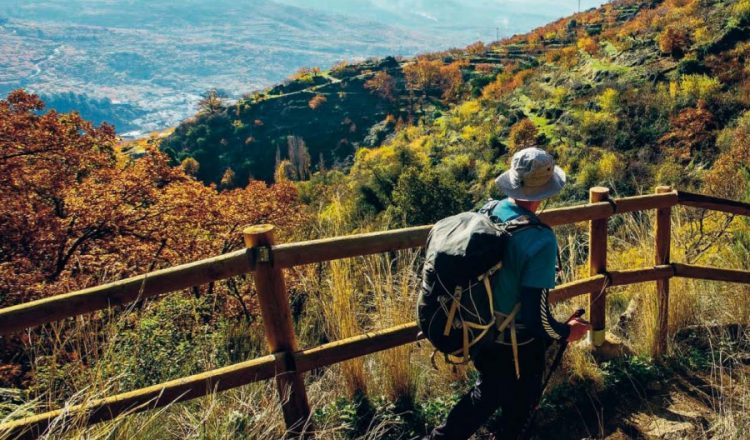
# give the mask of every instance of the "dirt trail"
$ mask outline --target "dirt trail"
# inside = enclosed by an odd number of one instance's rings
[[[540,420],[535,438],[560,440],[571,439],[596,439],[619,440],[626,439],[669,440],[726,438],[731,439],[745,438],[742,429],[747,429],[747,415],[743,416],[750,393],[750,355],[731,363],[732,367],[714,368],[696,372],[683,368],[674,368],[673,374],[663,380],[656,380],[643,384],[634,379],[611,390],[599,394],[584,392],[585,399],[577,398],[575,404],[545,420]],[[728,428],[729,434],[723,433],[721,427]],[[739,426],[731,426],[739,420]]]
[[[709,384],[695,376],[690,378],[676,377],[664,382],[652,382],[643,387],[639,384],[633,383],[632,392],[620,394],[589,395],[589,400],[577,403],[563,413],[551,419],[540,421],[535,439],[577,439],[602,438],[610,440],[633,439],[689,439],[708,438],[706,433],[711,421],[716,415],[712,404]],[[692,385],[697,382],[702,384]]]

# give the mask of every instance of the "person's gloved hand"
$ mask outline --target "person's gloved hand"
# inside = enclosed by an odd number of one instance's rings
[[[574,318],[566,322],[570,329],[570,333],[567,340],[569,342],[574,342],[580,339],[585,336],[588,331],[592,329],[591,324],[587,321],[581,318]]]

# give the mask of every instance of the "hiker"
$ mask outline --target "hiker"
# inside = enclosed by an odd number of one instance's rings
[[[523,435],[527,420],[540,397],[545,367],[545,354],[552,341],[578,341],[591,328],[589,323],[579,318],[572,319],[566,323],[556,321],[549,311],[548,290],[555,286],[557,255],[557,243],[553,232],[547,227],[534,226],[522,229],[513,234],[502,256],[503,266],[492,278],[492,290],[497,319],[500,323],[520,303],[515,325],[516,357],[511,343],[510,329],[506,328],[495,340],[481,346],[472,358],[479,375],[476,384],[451,410],[445,422],[434,430],[426,439],[436,440],[441,439],[459,440],[468,438],[499,408],[503,408],[496,431],[499,439],[516,439]],[[555,165],[553,157],[541,149],[532,146],[514,154],[510,169],[495,179],[496,186],[508,197],[499,202],[489,214],[504,222],[525,216],[538,220],[535,215],[542,201],[559,193],[565,182],[565,173]]]

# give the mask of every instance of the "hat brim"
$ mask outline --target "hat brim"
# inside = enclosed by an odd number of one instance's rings
[[[495,179],[495,183],[500,190],[507,196],[518,200],[537,201],[549,198],[559,193],[565,185],[566,179],[566,174],[559,166],[555,166],[552,178],[544,185],[537,187],[530,187],[516,186],[511,182],[520,180],[514,178],[516,172],[512,169],[505,172]]]

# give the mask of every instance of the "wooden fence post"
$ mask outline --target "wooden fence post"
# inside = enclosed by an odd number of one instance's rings
[[[590,277],[606,272],[607,259],[608,227],[608,218],[591,220],[589,224],[589,267]],[[604,344],[606,332],[606,288],[599,291],[591,291],[589,305],[590,313],[590,320],[592,327],[589,337],[589,341],[594,349]],[[605,187],[592,187],[589,193],[589,202],[594,203],[609,200],[609,189]]]
[[[280,354],[284,359],[284,369],[276,377],[277,385],[285,421],[289,435],[296,436],[303,434],[309,435],[308,428],[310,409],[302,376],[297,370],[293,354],[298,348],[292,320],[288,294],[281,269],[274,266],[270,247],[274,244],[274,225],[257,225],[244,229],[243,234],[246,247],[252,248],[256,263],[255,280],[268,347],[271,353]]]
[[[656,339],[654,349],[654,356],[658,357],[666,353],[668,336],[669,298],[669,279],[656,280],[656,285],[658,305],[658,312],[656,334]],[[656,213],[655,234],[655,265],[664,265],[670,263],[671,229],[671,207],[657,209]],[[658,186],[655,192],[658,194],[668,193],[672,191],[671,186]]]

